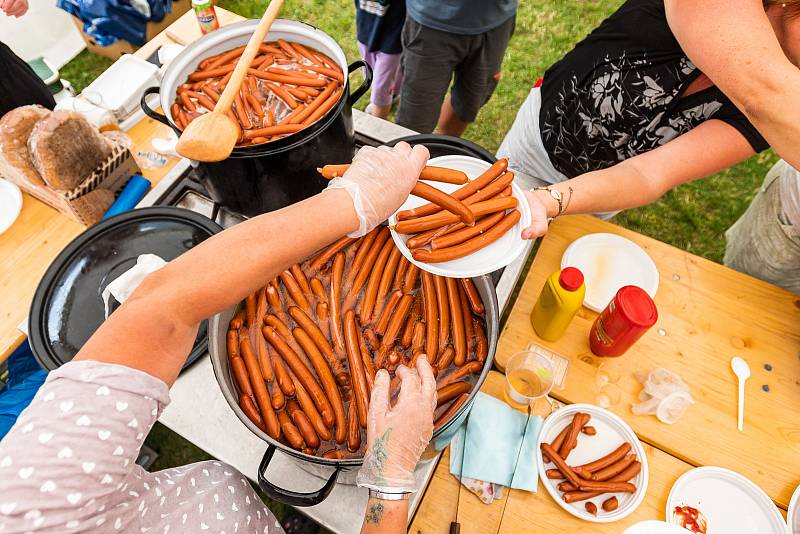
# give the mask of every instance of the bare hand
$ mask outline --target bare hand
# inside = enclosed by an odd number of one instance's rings
[[[547,207],[541,197],[535,191],[525,191],[525,195],[529,205],[531,213],[531,224],[522,231],[522,239],[532,239],[545,235],[548,229],[548,216]]]
[[[28,9],[28,0],[0,0],[0,11],[4,12],[8,16],[16,17],[18,18],[24,15]]]

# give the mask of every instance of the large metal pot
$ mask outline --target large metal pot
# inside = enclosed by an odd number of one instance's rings
[[[337,482],[354,483],[355,473],[362,463],[362,459],[329,459],[305,454],[273,439],[251,422],[239,406],[236,390],[227,355],[226,340],[228,325],[236,310],[232,308],[211,318],[209,322],[209,351],[214,372],[223,394],[232,409],[247,428],[268,444],[258,471],[258,484],[268,497],[292,506],[312,506],[320,503],[327,497]],[[423,458],[429,457],[437,451],[443,449],[466,419],[476,395],[492,366],[499,333],[499,312],[496,291],[489,276],[481,276],[473,279],[485,307],[489,353],[483,369],[467,401],[450,420],[434,432],[430,445]],[[321,489],[308,493],[295,492],[276,486],[267,480],[265,474],[269,464],[278,449],[293,458],[307,471],[327,480]]]
[[[339,102],[321,119],[303,130],[276,141],[247,147],[235,147],[229,159],[214,163],[199,163],[197,171],[214,201],[236,212],[249,216],[278,209],[312,196],[324,188],[327,182],[317,173],[316,168],[332,162],[346,162],[352,159],[355,145],[351,106],[370,88],[372,77],[371,69],[362,60],[347,65],[344,52],[334,39],[322,31],[302,22],[280,19],[274,22],[266,40],[283,39],[312,47],[329,56],[348,74],[360,68],[364,69],[364,82],[351,95],[349,79],[346,78],[343,95]],[[179,133],[170,109],[178,88],[203,59],[247,43],[258,21],[248,20],[227,26],[206,35],[186,48],[167,65],[160,87],[147,88],[141,100],[141,107],[148,116],[169,126]],[[154,111],[147,103],[148,95],[159,94],[159,103],[164,114]]]

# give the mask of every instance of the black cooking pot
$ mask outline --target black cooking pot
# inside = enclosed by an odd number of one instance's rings
[[[276,141],[257,145],[235,148],[228,159],[213,163],[198,162],[197,172],[214,201],[236,212],[249,216],[279,209],[319,193],[327,183],[315,169],[329,163],[351,161],[355,148],[351,106],[371,87],[372,73],[368,65],[360,60],[346,66],[344,53],[335,41],[325,33],[305,23],[287,20],[276,20],[266,40],[284,39],[314,48],[326,54],[350,74],[359,69],[364,68],[364,82],[351,93],[349,78],[346,82],[341,99],[325,116],[305,129]],[[148,116],[171,127],[180,134],[171,116],[170,106],[177,88],[204,58],[239,46],[247,41],[258,21],[243,21],[210,33],[188,47],[168,65],[160,87],[148,88],[143,95],[140,106]],[[160,94],[160,105],[165,114],[154,111],[147,103],[148,95]]]

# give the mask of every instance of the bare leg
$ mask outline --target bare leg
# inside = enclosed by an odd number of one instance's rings
[[[451,96],[448,94],[441,108],[440,114],[437,127],[440,134],[449,135],[459,137],[461,136],[469,124],[469,122],[464,121],[457,116],[453,109],[451,102]]]

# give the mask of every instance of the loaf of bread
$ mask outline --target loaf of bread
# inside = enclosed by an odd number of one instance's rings
[[[43,107],[36,105],[28,105],[11,110],[0,118],[0,176],[18,185],[26,183],[33,185],[43,185],[43,182],[32,162],[28,148],[28,139],[36,123],[52,112]]]
[[[36,123],[28,140],[28,147],[33,164],[41,177],[47,185],[55,189],[64,190],[74,189],[111,155],[113,147],[112,142],[108,140],[79,113],[64,111],[55,111]]]

